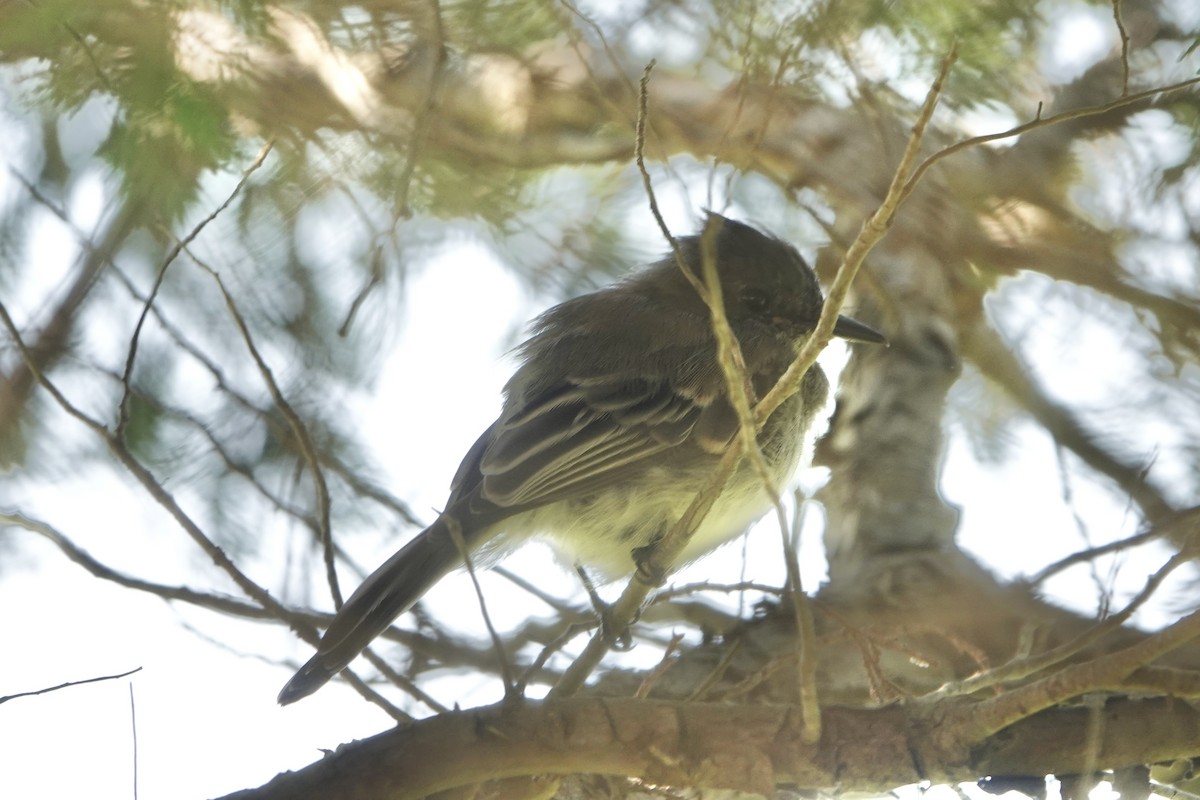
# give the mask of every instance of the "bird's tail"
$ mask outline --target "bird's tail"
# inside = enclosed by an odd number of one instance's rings
[[[410,607],[435,583],[462,563],[462,557],[444,518],[440,518],[402,548],[367,578],[338,611],[319,643],[317,653],[291,678],[278,695],[280,705],[290,704],[315,692],[345,667],[391,624],[396,617]]]

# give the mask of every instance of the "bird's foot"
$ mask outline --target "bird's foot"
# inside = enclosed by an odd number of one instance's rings
[[[657,544],[657,540],[648,545],[632,549],[632,555],[635,566],[635,578],[641,582],[653,588],[661,587],[665,583],[668,571],[660,566],[651,563],[651,559]]]

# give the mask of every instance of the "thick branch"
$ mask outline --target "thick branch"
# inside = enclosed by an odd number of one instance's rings
[[[740,790],[770,796],[777,786],[836,787],[843,791],[886,791],[895,786],[924,779],[945,782],[973,780],[983,774],[1072,773],[1083,769],[1089,712],[1085,709],[1056,709],[1022,721],[994,740],[972,741],[963,729],[949,730],[898,705],[872,709],[824,708],[823,737],[816,745],[803,742],[800,714],[789,706],[672,703],[643,700],[574,699],[555,703],[513,703],[445,714],[347,745],[311,766],[279,776],[262,787],[229,795],[228,800],[271,800],[275,798],[416,798],[481,782],[525,775],[565,776],[578,773],[628,777],[666,786]],[[1099,759],[1105,769],[1144,764],[1192,755],[1200,730],[1200,713],[1186,703],[1169,699],[1137,700],[1119,698],[1105,705]]]

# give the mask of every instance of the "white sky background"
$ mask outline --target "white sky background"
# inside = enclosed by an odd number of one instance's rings
[[[130,718],[130,689],[136,701],[138,787],[141,798],[202,798],[259,785],[285,769],[297,769],[319,758],[320,750],[391,727],[390,719],[337,683],[292,707],[280,709],[274,697],[291,670],[232,653],[269,653],[304,661],[310,650],[282,626],[242,623],[155,599],[93,578],[36,536],[10,530],[0,535],[18,539],[19,563],[5,563],[0,583],[0,696],[142,667],[138,675],[0,704],[0,798],[131,798],[134,754]],[[499,409],[500,388],[512,368],[503,355],[510,332],[549,303],[529,295],[504,267],[476,246],[449,252],[416,272],[406,287],[402,335],[384,363],[376,393],[352,409],[387,477],[385,485],[428,519],[441,503],[460,457]],[[1076,529],[1072,511],[1064,503],[1052,442],[1026,424],[1013,447],[1021,455],[999,466],[977,464],[960,432],[951,430],[942,489],[963,511],[959,542],[1002,575],[1028,574],[1085,544],[1061,533]],[[50,521],[103,561],[148,579],[201,585],[205,562],[133,483],[97,469],[19,497],[21,510]],[[3,298],[24,319],[74,264],[73,237],[51,222],[35,239],[42,287],[26,287],[26,296]],[[1077,480],[1075,510],[1096,542],[1130,534],[1132,523],[1118,499]],[[575,580],[540,547],[529,547],[505,563],[563,596],[574,589]],[[1056,600],[1089,614],[1098,593],[1084,567],[1055,578],[1046,588]],[[442,612],[457,605],[465,619],[479,616],[466,576],[456,574],[431,591],[427,600]],[[780,582],[777,532],[768,523],[753,536],[757,579]],[[443,702],[473,704],[497,700],[499,687],[492,680],[484,685],[433,689]],[[383,535],[350,540],[361,563],[374,566],[400,544]],[[809,531],[802,556],[806,587],[816,587],[824,572],[815,531]],[[1142,576],[1160,565],[1162,550],[1147,548],[1122,557],[1125,574]],[[85,186],[70,208],[85,229],[94,222],[100,194]],[[701,561],[674,580],[712,578],[735,561],[727,555]],[[492,612],[504,616],[507,583],[493,575],[484,577]],[[674,204],[668,222],[685,231],[695,212]],[[0,174],[0,197],[18,191],[6,171]],[[509,617],[527,614],[528,605],[509,605]],[[1144,625],[1161,624],[1163,616],[1141,616]],[[477,302],[463,305],[463,286]],[[1080,381],[1103,370],[1080,370]],[[267,583],[279,570],[255,575]],[[1093,24],[1090,12],[1078,24]]]

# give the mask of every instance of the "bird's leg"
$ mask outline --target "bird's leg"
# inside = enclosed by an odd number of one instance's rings
[[[612,618],[612,606],[600,598],[592,580],[581,565],[576,565],[576,571],[587,593],[600,620],[601,632],[604,637],[610,644],[612,649],[623,652],[632,649],[632,641],[629,627],[625,626],[622,630],[616,630],[616,626]]]

